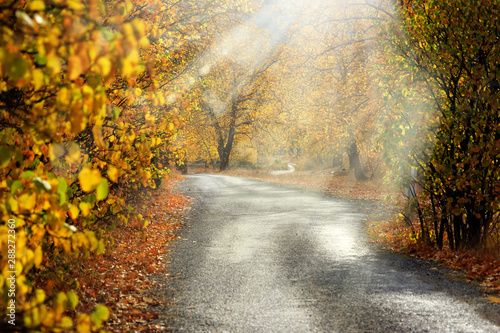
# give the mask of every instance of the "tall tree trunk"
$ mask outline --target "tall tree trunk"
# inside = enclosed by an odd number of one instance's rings
[[[227,169],[229,165],[229,160],[234,140],[234,136],[236,132],[234,127],[230,127],[228,134],[227,141],[226,145],[224,147],[224,143],[222,140],[222,145],[221,147],[221,142],[219,142],[219,146],[220,166],[220,171],[223,171]]]
[[[348,153],[350,168],[352,170],[354,170],[354,173],[357,180],[368,180],[367,176],[363,172],[359,157],[359,150],[358,150],[356,142],[354,141],[351,145],[349,149]]]

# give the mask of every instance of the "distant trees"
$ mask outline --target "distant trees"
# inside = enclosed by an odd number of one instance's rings
[[[366,4],[358,3],[354,6],[343,3],[319,3],[305,9],[290,35],[288,45],[284,48],[287,53],[286,60],[289,75],[294,78],[288,80],[290,94],[283,94],[292,115],[284,120],[290,133],[302,133],[299,138],[295,138],[295,144],[299,145],[302,152],[317,160],[332,160],[341,156],[347,155],[349,159],[349,166],[358,180],[368,179],[365,170],[374,169],[379,160],[374,149],[375,119],[378,108],[378,98],[374,95],[371,83],[376,33],[373,21],[385,18],[386,14]]]
[[[212,67],[211,71],[204,76],[201,84],[198,88],[197,108],[192,111],[192,120],[187,126],[187,132],[198,136],[195,149],[204,151],[208,158],[213,159],[216,150],[220,166],[220,171],[228,168],[232,151],[238,136],[251,135],[264,123],[272,124],[272,114],[266,113],[264,105],[270,96],[273,83],[270,67],[277,62],[277,54],[271,54],[254,68],[249,69],[233,61],[224,59],[220,61]]]

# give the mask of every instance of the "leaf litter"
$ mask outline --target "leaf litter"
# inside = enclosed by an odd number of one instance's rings
[[[165,258],[168,251],[168,244],[177,239],[176,233],[180,228],[183,222],[184,211],[189,207],[189,199],[176,191],[174,186],[183,178],[174,174],[164,182],[158,189],[143,191],[132,206],[150,222],[146,225],[135,222],[119,226],[111,232],[114,242],[111,246],[112,250],[106,251],[102,256],[89,258],[82,262],[80,269],[75,269],[74,278],[78,280],[81,286],[80,303],[78,307],[84,309],[91,309],[97,304],[104,304],[110,311],[111,315],[103,328],[110,332],[161,332],[164,328],[154,321],[160,316],[154,309],[165,302],[161,297],[156,297],[152,291],[159,282],[152,277],[166,274],[168,263]]]

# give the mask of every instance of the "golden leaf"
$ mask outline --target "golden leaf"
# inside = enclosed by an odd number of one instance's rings
[[[96,124],[93,128],[92,131],[94,138],[95,142],[99,148],[104,149],[106,148],[106,146],[103,140],[102,132],[102,128],[101,126]]]
[[[43,257],[43,252],[41,247],[39,246],[35,249],[34,254],[34,265],[37,267],[39,267],[42,261]]]
[[[71,99],[71,95],[68,89],[69,88],[63,87],[58,91],[57,98],[58,102],[64,106],[70,105],[69,104]]]
[[[110,60],[106,57],[100,57],[97,62],[97,64],[99,67],[101,71],[100,75],[106,76],[110,73],[112,65]]]
[[[67,3],[69,8],[76,11],[82,10],[84,7],[84,5],[80,2],[82,1],[76,0],[68,0],[68,2]]]
[[[41,0],[33,0],[35,1],[31,1],[28,5],[28,9],[32,11],[44,11],[45,9],[45,3]]]
[[[44,86],[44,75],[42,70],[37,68],[38,69],[34,69],[32,74],[34,86],[36,90],[37,90]]]
[[[70,80],[74,80],[79,77],[83,70],[82,65],[81,59],[77,56],[73,55],[68,58],[68,69],[67,67],[68,73],[68,77]]]
[[[33,211],[34,207],[35,209],[36,201],[36,195],[35,193],[31,194],[25,193],[26,194],[22,194],[19,198],[19,202],[21,207],[21,209],[25,209],[29,211]]]
[[[109,179],[113,182],[116,182],[118,178],[118,170],[117,168],[113,166],[109,166],[108,168],[107,175]]]
[[[50,75],[56,75],[60,73],[61,67],[60,59],[58,57],[54,56],[47,56],[47,65],[46,63],[47,73]]]
[[[500,298],[499,298],[495,296],[491,296],[484,298],[484,299],[488,300],[493,303],[499,303],[500,305]]]
[[[84,167],[81,171],[78,176],[82,190],[87,193],[92,191],[98,186],[102,179],[100,172],[97,170],[92,170],[88,167]]]
[[[79,214],[79,210],[77,206],[75,205],[71,205],[69,212],[70,217],[74,220],[76,220],[77,219]]]
[[[81,202],[79,205],[79,207],[82,213],[83,217],[87,217],[89,215],[91,207],[91,204],[86,202]]]

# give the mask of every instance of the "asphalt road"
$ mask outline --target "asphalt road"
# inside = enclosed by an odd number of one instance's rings
[[[378,208],[372,203],[332,199],[315,194],[250,179],[216,175],[193,175],[183,182],[182,188],[188,196],[195,197],[195,204],[187,223],[171,253],[169,270],[170,278],[155,292],[162,293],[168,303],[160,320],[167,331],[210,332],[500,332],[500,305],[490,303],[470,285],[445,278],[446,270],[436,268],[430,264],[380,250],[365,237],[364,226],[369,213]]]

